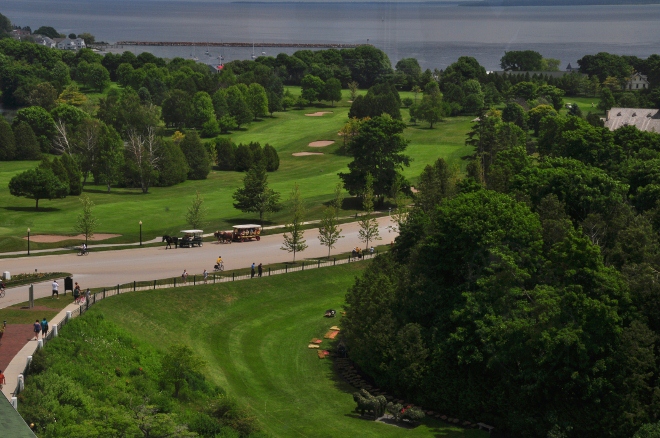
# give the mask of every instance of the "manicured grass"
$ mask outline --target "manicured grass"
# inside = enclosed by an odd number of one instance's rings
[[[272,144],[278,151],[281,162],[279,170],[268,175],[270,186],[282,194],[282,200],[286,200],[295,182],[299,184],[307,206],[309,220],[320,218],[323,207],[331,198],[334,187],[340,180],[336,173],[346,170],[351,158],[336,154],[343,140],[337,133],[347,120],[350,95],[349,90],[344,90],[343,99],[334,106],[325,105],[311,106],[303,110],[293,109],[253,122],[244,129],[227,135],[236,143],[255,141]],[[137,242],[139,235],[138,221],[143,221],[143,239],[147,240],[165,234],[172,234],[186,228],[185,214],[197,190],[203,195],[208,213],[206,230],[227,229],[237,223],[255,222],[255,214],[245,214],[233,208],[232,193],[242,185],[243,173],[212,171],[204,181],[191,181],[169,188],[152,187],[145,196],[139,189],[114,189],[108,194],[102,186],[86,186],[85,191],[96,205],[94,213],[99,219],[98,233],[116,233],[122,236],[102,242],[107,243]],[[3,162],[0,166],[0,238],[0,252],[25,250],[28,244],[24,239],[28,226],[33,234],[74,234],[73,227],[80,210],[80,204],[77,197],[54,200],[40,200],[38,213],[34,211],[35,200],[14,197],[9,194],[8,183],[12,176],[36,166],[37,162]],[[404,175],[414,183],[425,166],[432,163],[439,157],[462,164],[460,157],[469,153],[470,149],[464,146],[465,134],[470,128],[470,117],[458,117],[439,122],[431,131],[426,124],[409,127],[404,134],[410,142],[407,152],[413,159],[412,165],[404,170]],[[41,244],[31,241],[32,249],[72,246],[78,241],[60,242],[56,244]],[[284,223],[289,214],[284,210],[269,217],[267,224]],[[336,144],[323,148],[311,148],[307,145],[314,140],[335,140]],[[321,152],[325,155],[296,157],[290,154],[301,151]],[[318,111],[332,111],[322,117],[309,117],[304,114]],[[408,109],[402,109],[403,120],[409,121]],[[351,215],[356,211],[348,208],[341,215]],[[298,87],[288,87],[294,92],[300,92]]]
[[[49,321],[69,304],[73,303],[73,296],[69,292],[65,297],[62,291],[58,299],[48,297],[33,300],[35,307],[45,307],[50,310],[41,309],[37,310],[27,308],[28,302],[18,304],[7,308],[0,309],[0,321],[5,321],[9,324],[28,324],[32,323],[37,319],[41,320],[45,316]]]
[[[341,318],[325,319],[322,315],[327,308],[341,309],[346,291],[369,262],[363,262],[335,267],[232,283],[126,294],[103,301],[89,311],[93,313],[99,312],[140,339],[162,349],[179,342],[188,345],[208,362],[207,378],[225,389],[243,405],[252,408],[264,430],[278,437],[312,436],[317,437],[486,437],[482,432],[451,427],[433,419],[425,419],[422,425],[412,431],[361,419],[353,412],[355,406],[351,395],[354,389],[336,376],[330,360],[319,360],[315,351],[306,348],[310,339],[322,336],[330,326],[341,323]]]
[[[564,97],[564,104],[571,103],[577,104],[580,109],[585,117],[590,112],[604,116],[604,113],[598,108],[598,104],[601,100],[597,97]],[[560,112],[562,114],[567,114],[568,110],[564,107]]]

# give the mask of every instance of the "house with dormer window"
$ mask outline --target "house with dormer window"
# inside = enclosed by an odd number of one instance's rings
[[[634,73],[628,81],[624,89],[629,90],[640,90],[649,88],[649,82],[646,75],[639,73]]]

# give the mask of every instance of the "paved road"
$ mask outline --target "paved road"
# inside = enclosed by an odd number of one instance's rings
[[[151,280],[179,276],[185,268],[190,274],[201,274],[204,269],[211,270],[218,255],[222,255],[227,270],[249,267],[253,263],[269,264],[291,260],[292,255],[280,249],[283,241],[282,233],[262,237],[260,241],[228,244],[206,243],[200,248],[183,248],[166,250],[164,246],[158,247],[99,252],[83,257],[72,253],[68,254],[0,259],[0,272],[8,271],[13,274],[32,272],[37,269],[41,272],[71,272],[75,281],[79,282],[82,287],[102,287],[135,281]],[[358,223],[341,224],[344,238],[340,239],[333,253],[348,252],[356,246],[363,246],[358,237]],[[327,256],[327,247],[320,245],[317,229],[310,229],[305,232],[308,248],[298,258],[315,258]],[[28,300],[28,286],[7,289],[5,298],[0,299],[0,308],[11,306]],[[378,221],[382,240],[376,244],[388,243],[396,237],[397,233],[388,231],[387,227],[392,224],[389,217],[380,217]],[[35,298],[51,296],[50,282],[35,284]],[[64,289],[60,280],[60,292]]]

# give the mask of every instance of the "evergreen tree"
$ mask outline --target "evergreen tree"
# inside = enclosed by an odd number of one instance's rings
[[[194,131],[189,131],[181,143],[180,147],[185,157],[189,167],[188,175],[188,179],[197,180],[206,179],[211,169],[211,165],[207,150],[203,145],[199,135]]]
[[[18,154],[15,142],[15,135],[11,127],[1,115],[0,117],[0,161],[7,161],[12,160],[16,158]]]
[[[279,211],[281,207],[278,203],[280,194],[268,187],[266,168],[262,166],[253,166],[246,174],[243,181],[243,186],[235,191],[232,198],[235,200],[234,207],[246,213],[259,213],[259,219],[262,226],[264,216],[269,213]]]
[[[263,149],[263,156],[266,168],[267,171],[272,172],[278,169],[280,164],[280,160],[278,154],[276,150],[272,145],[266,144]]]
[[[13,127],[16,150],[16,159],[21,160],[40,160],[42,155],[37,138],[30,126],[30,125],[25,122],[21,122]]]

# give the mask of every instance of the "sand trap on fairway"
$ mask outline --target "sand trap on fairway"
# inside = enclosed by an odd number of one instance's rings
[[[334,144],[334,141],[315,141],[308,144],[309,147],[326,147],[331,145]]]
[[[317,117],[324,116],[322,115],[333,113],[330,111],[320,111],[318,112],[305,114],[305,116]]]
[[[30,238],[31,241],[42,243],[52,243],[64,241],[69,240],[84,240],[85,236],[81,234],[74,236],[50,235],[31,235]],[[121,236],[120,234],[103,234],[99,233],[94,235],[90,240],[95,241],[99,241]],[[27,236],[22,239],[27,240]]]
[[[294,153],[291,155],[296,156],[302,156],[319,155],[323,155],[323,153],[311,152],[297,152],[299,153]]]

